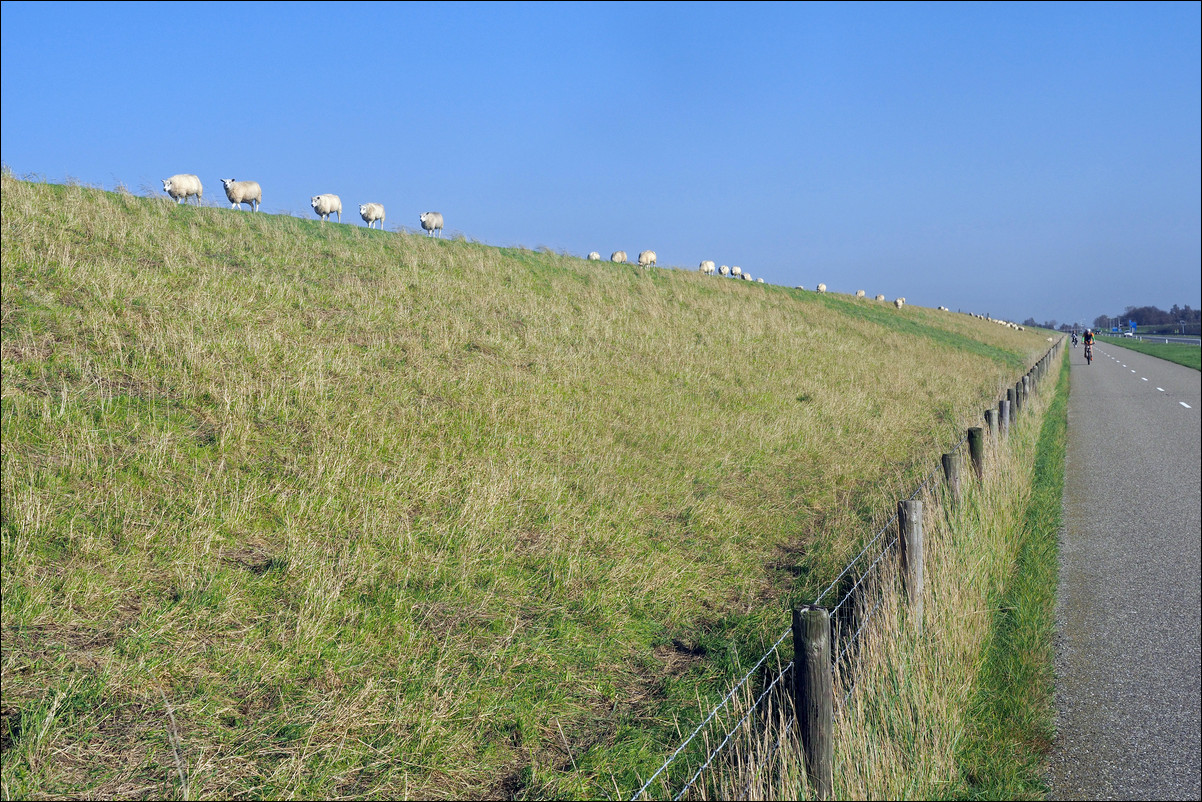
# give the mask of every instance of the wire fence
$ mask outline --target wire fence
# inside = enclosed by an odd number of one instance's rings
[[[793,635],[792,626],[778,638],[726,696],[631,797],[631,802],[645,798],[654,784],[662,798],[683,799],[692,792],[722,795],[722,789],[708,788],[719,768],[752,773],[743,785],[742,798],[749,798],[759,773],[780,763],[771,759],[789,737],[795,721],[791,688],[798,670],[793,659],[786,660],[781,648]],[[849,703],[856,682],[852,661],[863,634],[885,600],[884,588],[889,577],[881,572],[888,559],[901,554],[900,508],[879,528],[825,589],[818,594],[810,607],[820,607],[828,598],[837,599],[826,608],[830,618],[832,672],[841,686],[834,702],[843,707]],[[758,761],[751,767],[726,751],[741,733],[751,735],[751,725],[758,724],[761,743],[768,743],[766,760]],[[922,478],[905,502],[917,501],[924,493],[935,494],[940,471],[950,471],[943,459]],[[1044,370],[1058,343],[1028,372],[1033,390],[1037,370]],[[958,460],[970,438],[968,431],[950,449],[949,455]],[[1015,386],[1026,392],[1027,378]],[[758,687],[751,680],[761,674]],[[760,671],[774,664],[775,671]],[[789,656],[796,654],[791,643]]]
[[[631,797],[631,802],[643,798],[658,779],[665,799],[682,800],[703,780],[706,770],[720,761],[724,752],[755,716],[768,723],[781,722],[769,750],[769,759],[787,738],[793,727],[794,718],[790,713],[782,716],[777,708],[782,705],[791,708],[791,696],[787,691],[793,679],[794,662],[790,658],[786,663],[780,647],[792,639],[792,627],[784,631],[735,686]],[[846,705],[854,688],[855,676],[847,668],[847,657],[853,654],[865,629],[882,603],[881,595],[864,593],[879,581],[881,567],[898,551],[899,539],[897,533],[898,515],[895,511],[885,524],[879,528],[825,589],[816,596],[812,604],[819,607],[828,597],[838,597],[829,610],[839,646],[835,653],[834,668],[845,684],[839,702]],[[764,679],[763,690],[739,713],[724,715],[738,695],[773,657],[779,669]],[[913,501],[926,492],[933,492],[942,467],[937,464],[918,484],[906,500]],[[951,447],[951,453],[961,453],[967,441],[967,434]],[[872,607],[857,612],[857,602],[873,596]],[[756,777],[747,780],[742,798],[747,798]],[[674,776],[688,778],[677,787],[669,779]],[[674,772],[670,771],[678,762],[682,765]]]

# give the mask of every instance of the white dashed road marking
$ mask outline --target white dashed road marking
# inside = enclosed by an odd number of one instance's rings
[[[1184,402],[1179,402],[1182,406],[1188,409],[1189,409],[1193,408],[1188,404]]]
[[[1156,389],[1161,392],[1165,392],[1164,388],[1158,387]]]

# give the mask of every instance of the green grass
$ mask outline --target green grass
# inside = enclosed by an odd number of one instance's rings
[[[974,697],[969,729],[959,754],[961,785],[952,796],[964,799],[1043,799],[1048,791],[1044,779],[1046,758],[1054,737],[1054,651],[1055,611],[1059,561],[1058,540],[1061,529],[1067,424],[1069,361],[1063,360],[1055,396],[1045,416],[1035,456],[1033,485],[1022,527],[1021,548],[1010,583],[995,605],[994,634]]]
[[[1142,341],[1131,338],[1105,337],[1103,342],[1121,346],[1128,349],[1160,358],[1202,371],[1202,350],[1200,346],[1176,343],[1159,343]]]
[[[591,263],[570,256],[165,202],[80,187],[29,183],[3,175],[0,369],[3,795],[8,796],[590,797],[628,793],[674,748],[678,734],[781,629],[791,603],[811,598],[890,512],[892,501],[1048,345],[1041,337],[934,310],[882,305],[670,270]]]
[[[876,581],[866,584],[858,609],[871,616],[837,675],[834,721],[834,795],[838,799],[1040,798],[1043,759],[1050,741],[1052,714],[1052,644],[1058,527],[1063,460],[1067,363],[1061,354],[1061,372],[1052,375],[1024,407],[1005,442],[988,444],[981,479],[965,476],[962,502],[954,505],[944,487],[922,493],[924,546],[923,614],[920,620],[902,598],[896,560],[883,561]],[[801,747],[792,731],[778,749],[774,743],[793,714],[787,699],[761,717],[763,730],[744,733],[722,770],[707,778],[702,798],[742,798],[749,787],[752,799],[814,799],[796,759]]]

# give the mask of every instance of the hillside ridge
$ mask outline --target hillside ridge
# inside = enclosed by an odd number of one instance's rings
[[[191,792],[209,795],[593,796],[629,786],[675,736],[674,718],[686,719],[775,632],[791,602],[813,595],[926,465],[1046,347],[1043,337],[954,313],[701,275],[696,271],[590,262],[566,255],[171,203],[82,187],[35,184],[4,175],[2,201],[3,549],[4,706],[14,751],[2,770],[12,794],[117,793],[148,783],[166,794],[179,773],[162,755],[166,699],[190,757]],[[50,742],[20,735],[32,721],[51,720],[56,761],[41,760]]]

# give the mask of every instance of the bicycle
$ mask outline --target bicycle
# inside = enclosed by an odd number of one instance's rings
[[[1084,354],[1087,364],[1087,365],[1092,363],[1093,353],[1092,343],[1085,343]]]

